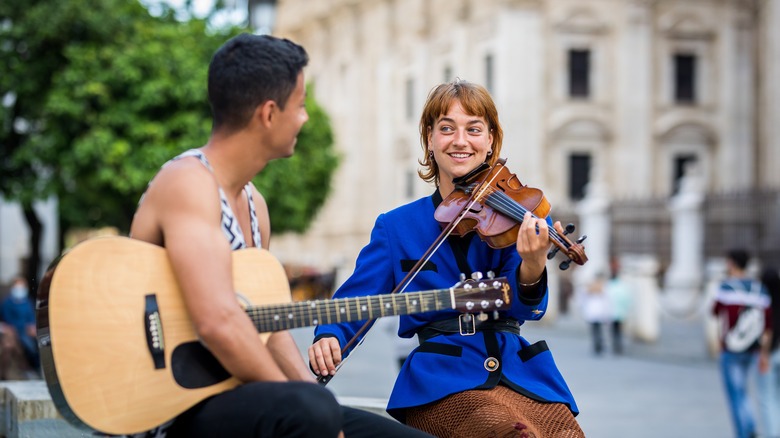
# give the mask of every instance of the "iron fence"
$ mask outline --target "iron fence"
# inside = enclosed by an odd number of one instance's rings
[[[703,205],[704,246],[702,250],[704,259],[722,257],[729,249],[740,247],[745,249],[762,263],[780,266],[780,191],[751,191],[749,192],[707,195]],[[614,201],[610,208],[611,225],[610,250],[613,254],[635,253],[654,255],[663,269],[669,265],[671,254],[671,227],[672,221],[668,198]]]

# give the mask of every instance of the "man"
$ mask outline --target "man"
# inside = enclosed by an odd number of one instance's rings
[[[138,208],[131,226],[131,237],[165,247],[198,336],[224,368],[245,384],[205,400],[177,418],[168,430],[168,436],[205,437],[323,437],[348,436],[415,436],[416,431],[376,415],[339,406],[330,392],[316,384],[290,334],[284,331],[272,334],[265,345],[237,300],[233,288],[231,250],[249,246],[268,248],[270,233],[268,210],[262,196],[249,181],[272,160],[292,156],[300,128],[307,120],[303,69],[309,59],[304,49],[293,42],[272,37],[244,34],[230,40],[216,52],[209,66],[208,93],[213,115],[212,133],[206,146],[185,153],[166,164],[151,182]]]
[[[36,336],[35,315],[33,309],[33,305],[29,297],[29,291],[27,281],[24,277],[18,276],[14,281],[10,289],[10,293],[0,305],[0,321],[4,321],[14,328],[20,345],[28,364],[32,368],[33,372],[37,374],[40,368],[40,358],[38,349]]]
[[[759,342],[763,332],[769,328],[769,298],[759,281],[749,279],[746,270],[749,258],[748,253],[740,248],[727,252],[727,278],[723,280],[718,291],[712,311],[719,319],[721,327],[720,334],[721,350],[719,363],[737,438],[748,438],[756,436],[755,422],[750,400],[747,393],[748,377],[757,366]]]

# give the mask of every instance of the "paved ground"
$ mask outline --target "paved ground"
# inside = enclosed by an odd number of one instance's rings
[[[660,436],[668,438],[727,438],[732,436],[730,422],[715,360],[707,352],[701,322],[664,318],[659,341],[651,345],[629,340],[624,356],[605,354],[597,357],[591,353],[587,328],[580,319],[563,317],[551,326],[531,322],[523,326],[523,335],[531,342],[546,340],[578,403],[581,413],[577,418],[587,436],[593,438],[654,438]],[[369,333],[369,337],[327,386],[340,398],[359,397],[386,399],[391,391],[397,367],[390,331],[378,326]],[[293,331],[302,352],[311,343],[311,328]]]

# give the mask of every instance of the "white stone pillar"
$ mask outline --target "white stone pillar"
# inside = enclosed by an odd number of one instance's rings
[[[631,315],[627,327],[633,337],[645,342],[657,342],[660,332],[660,314],[659,289],[656,275],[658,267],[658,263],[654,257],[649,255],[625,255],[621,258],[622,276],[631,289],[633,298]]]
[[[677,195],[672,198],[669,205],[672,223],[671,262],[665,276],[664,288],[666,292],[664,296],[664,306],[672,311],[686,311],[689,306],[696,298],[702,288],[703,270],[704,219],[703,212],[704,193],[702,179],[694,166],[689,166],[681,180],[680,189]]]
[[[607,276],[609,275],[609,264],[610,222],[609,209],[610,201],[608,189],[601,174],[598,170],[600,166],[594,166],[593,178],[585,188],[585,197],[577,204],[577,212],[579,219],[579,228],[575,231],[571,241],[583,235],[587,236],[586,240],[582,243],[589,261],[583,266],[571,264],[576,270],[573,274],[573,278],[575,289],[579,286],[586,285],[593,281],[598,273],[602,273]]]

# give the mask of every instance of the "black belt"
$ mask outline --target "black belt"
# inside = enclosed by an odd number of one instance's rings
[[[464,336],[473,335],[477,332],[486,331],[494,331],[505,332],[520,335],[520,323],[515,318],[504,318],[496,320],[488,319],[481,321],[475,315],[469,314],[462,314],[457,317],[432,322],[421,328],[417,333],[418,339],[421,344],[431,338],[443,334],[449,334],[458,333]]]

